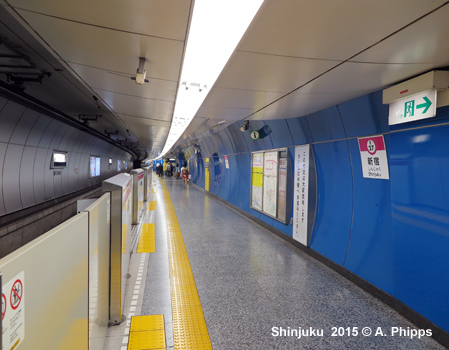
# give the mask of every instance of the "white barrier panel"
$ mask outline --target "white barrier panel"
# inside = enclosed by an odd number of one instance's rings
[[[146,202],[149,200],[150,188],[152,177],[152,172],[150,168],[151,167],[145,167],[141,168],[144,170],[144,202]]]
[[[81,213],[70,219],[0,260],[0,270],[3,274],[2,285],[3,350],[67,350],[88,350],[88,213]]]
[[[124,303],[127,276],[130,258],[137,238],[132,236],[131,224],[132,220],[132,197],[133,177],[127,174],[119,174],[109,179],[104,181],[102,187],[104,191],[110,192],[111,200],[110,221],[111,219],[110,264],[110,296],[109,323],[114,324],[120,324],[124,319],[124,315],[122,318],[122,310]]]
[[[109,319],[109,291],[110,237],[110,194],[107,193],[83,210],[89,214],[89,350],[103,350]]]
[[[140,214],[144,208],[143,206],[144,198],[144,171],[141,169],[133,169],[130,173],[133,177],[133,205],[132,224],[138,224],[138,218]]]

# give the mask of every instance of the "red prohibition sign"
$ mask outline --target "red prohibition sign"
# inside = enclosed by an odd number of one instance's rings
[[[19,279],[14,282],[14,283],[11,290],[10,300],[11,304],[11,309],[16,310],[20,304],[23,294],[23,287],[22,283],[20,279]]]
[[[3,293],[2,295],[2,320],[3,320],[6,313],[7,304],[6,299],[6,297]],[[3,308],[4,305],[4,310]]]

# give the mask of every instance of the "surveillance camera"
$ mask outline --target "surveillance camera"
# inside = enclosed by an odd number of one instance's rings
[[[241,127],[240,130],[243,132],[249,129],[249,121],[248,120],[246,121],[245,122]]]
[[[139,73],[139,71],[136,72],[136,75],[135,80],[136,84],[138,84],[143,85],[145,82],[146,72],[144,69],[143,73]]]

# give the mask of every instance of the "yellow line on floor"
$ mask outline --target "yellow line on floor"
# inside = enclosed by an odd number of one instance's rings
[[[154,253],[155,251],[155,228],[154,223],[143,223],[142,226],[140,237],[137,249],[137,253]]]
[[[190,349],[200,350],[205,349],[212,349],[210,340],[200,301],[184,242],[173,204],[168,191],[163,180],[159,179],[162,186],[165,208],[169,248],[170,275],[172,303],[174,338],[175,350]]]

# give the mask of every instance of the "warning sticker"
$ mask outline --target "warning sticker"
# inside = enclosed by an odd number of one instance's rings
[[[5,294],[2,294],[2,309],[1,307],[2,315],[2,319],[3,321],[6,311],[7,302],[6,304],[6,298]]]
[[[25,335],[25,290],[24,271],[23,271],[1,287],[3,292],[2,297],[2,338],[3,342],[2,346],[2,350],[17,349],[24,339]]]

